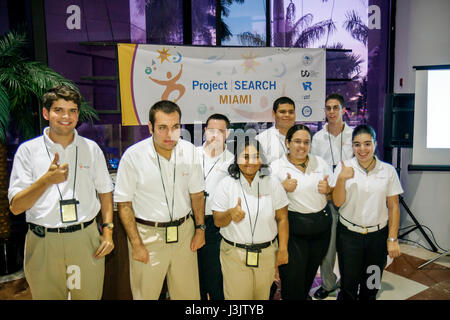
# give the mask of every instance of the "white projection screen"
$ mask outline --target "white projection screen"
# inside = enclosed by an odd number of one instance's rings
[[[424,171],[430,166],[430,170],[436,169],[436,166],[450,168],[450,65],[445,65],[441,66],[415,66],[416,72],[415,95],[413,153],[412,166],[421,166]]]

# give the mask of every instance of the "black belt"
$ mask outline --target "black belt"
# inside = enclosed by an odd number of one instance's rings
[[[61,233],[69,233],[77,231],[85,228],[92,224],[95,219],[90,220],[90,221],[78,224],[65,227],[57,228],[48,228],[38,225],[32,223],[28,223],[29,227],[29,229],[37,235],[41,237],[44,237],[46,232]]]
[[[185,222],[189,217],[190,215],[190,211],[189,214],[182,218],[178,220],[171,222],[155,222],[144,220],[139,218],[135,218],[136,222],[140,223],[141,224],[150,226],[155,227],[159,227],[163,228],[169,226],[178,226]]]
[[[251,249],[249,250],[256,249],[263,249],[268,247],[273,243],[275,242],[277,238],[275,238],[271,241],[266,242],[257,244],[247,245],[236,243],[235,243],[224,238],[223,239],[224,241],[232,246],[245,249]]]

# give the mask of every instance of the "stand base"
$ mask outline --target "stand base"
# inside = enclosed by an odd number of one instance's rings
[[[420,269],[425,266],[435,261],[444,256],[449,254],[450,253],[450,249],[449,251],[447,251],[432,259],[418,267],[418,269]]]

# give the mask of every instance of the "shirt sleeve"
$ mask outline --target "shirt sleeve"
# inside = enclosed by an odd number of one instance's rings
[[[205,185],[202,167],[202,162],[198,152],[192,144],[192,151],[193,153],[192,158],[191,173],[189,181],[189,193],[194,194],[205,190]]]
[[[32,166],[31,161],[32,158],[29,150],[22,145],[18,149],[14,157],[13,165],[12,170],[10,177],[10,183],[8,191],[8,196],[9,202],[20,192],[31,186],[35,181],[33,178]]]
[[[110,175],[107,168],[106,161],[104,155],[99,146],[95,144],[93,152],[94,162],[94,169],[95,167],[94,175],[95,173],[94,184],[96,189],[98,193],[108,193],[113,191],[113,187]]]
[[[114,202],[129,202],[133,200],[136,189],[137,181],[137,173],[130,158],[129,153],[125,152],[120,161],[117,173],[114,194]]]
[[[227,184],[228,186],[227,180],[229,180],[225,177],[219,185],[212,197],[211,206],[211,210],[217,211],[220,212],[224,212],[228,210],[229,208],[229,196],[228,191],[230,190],[230,186],[226,187]]]
[[[274,210],[278,210],[288,205],[289,201],[287,197],[286,192],[282,186],[279,180],[275,178],[271,178],[272,190],[272,198],[273,208]]]
[[[404,192],[401,185],[398,175],[395,169],[391,166],[390,167],[390,172],[389,181],[388,185],[387,196],[392,196],[396,195],[401,194]]]

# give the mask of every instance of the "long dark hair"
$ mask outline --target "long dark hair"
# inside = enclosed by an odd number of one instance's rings
[[[310,144],[312,141],[312,135],[310,129],[306,125],[300,124],[296,124],[290,128],[286,134],[286,141],[290,143],[293,136],[297,131],[304,130],[308,132],[310,137]]]
[[[363,124],[364,125],[360,125],[355,128],[354,129],[352,135],[352,142],[357,135],[362,134],[369,134],[372,138],[373,142],[376,142],[376,133],[374,129],[371,126]]]
[[[241,172],[237,162],[240,154],[245,151],[245,148],[249,146],[254,146],[257,150],[261,159],[261,166],[259,170],[259,177],[261,178],[270,175],[270,170],[264,153],[262,149],[261,144],[255,139],[245,135],[244,139],[235,136],[234,141],[234,162],[228,167],[228,171],[229,175],[235,179],[239,179]]]

